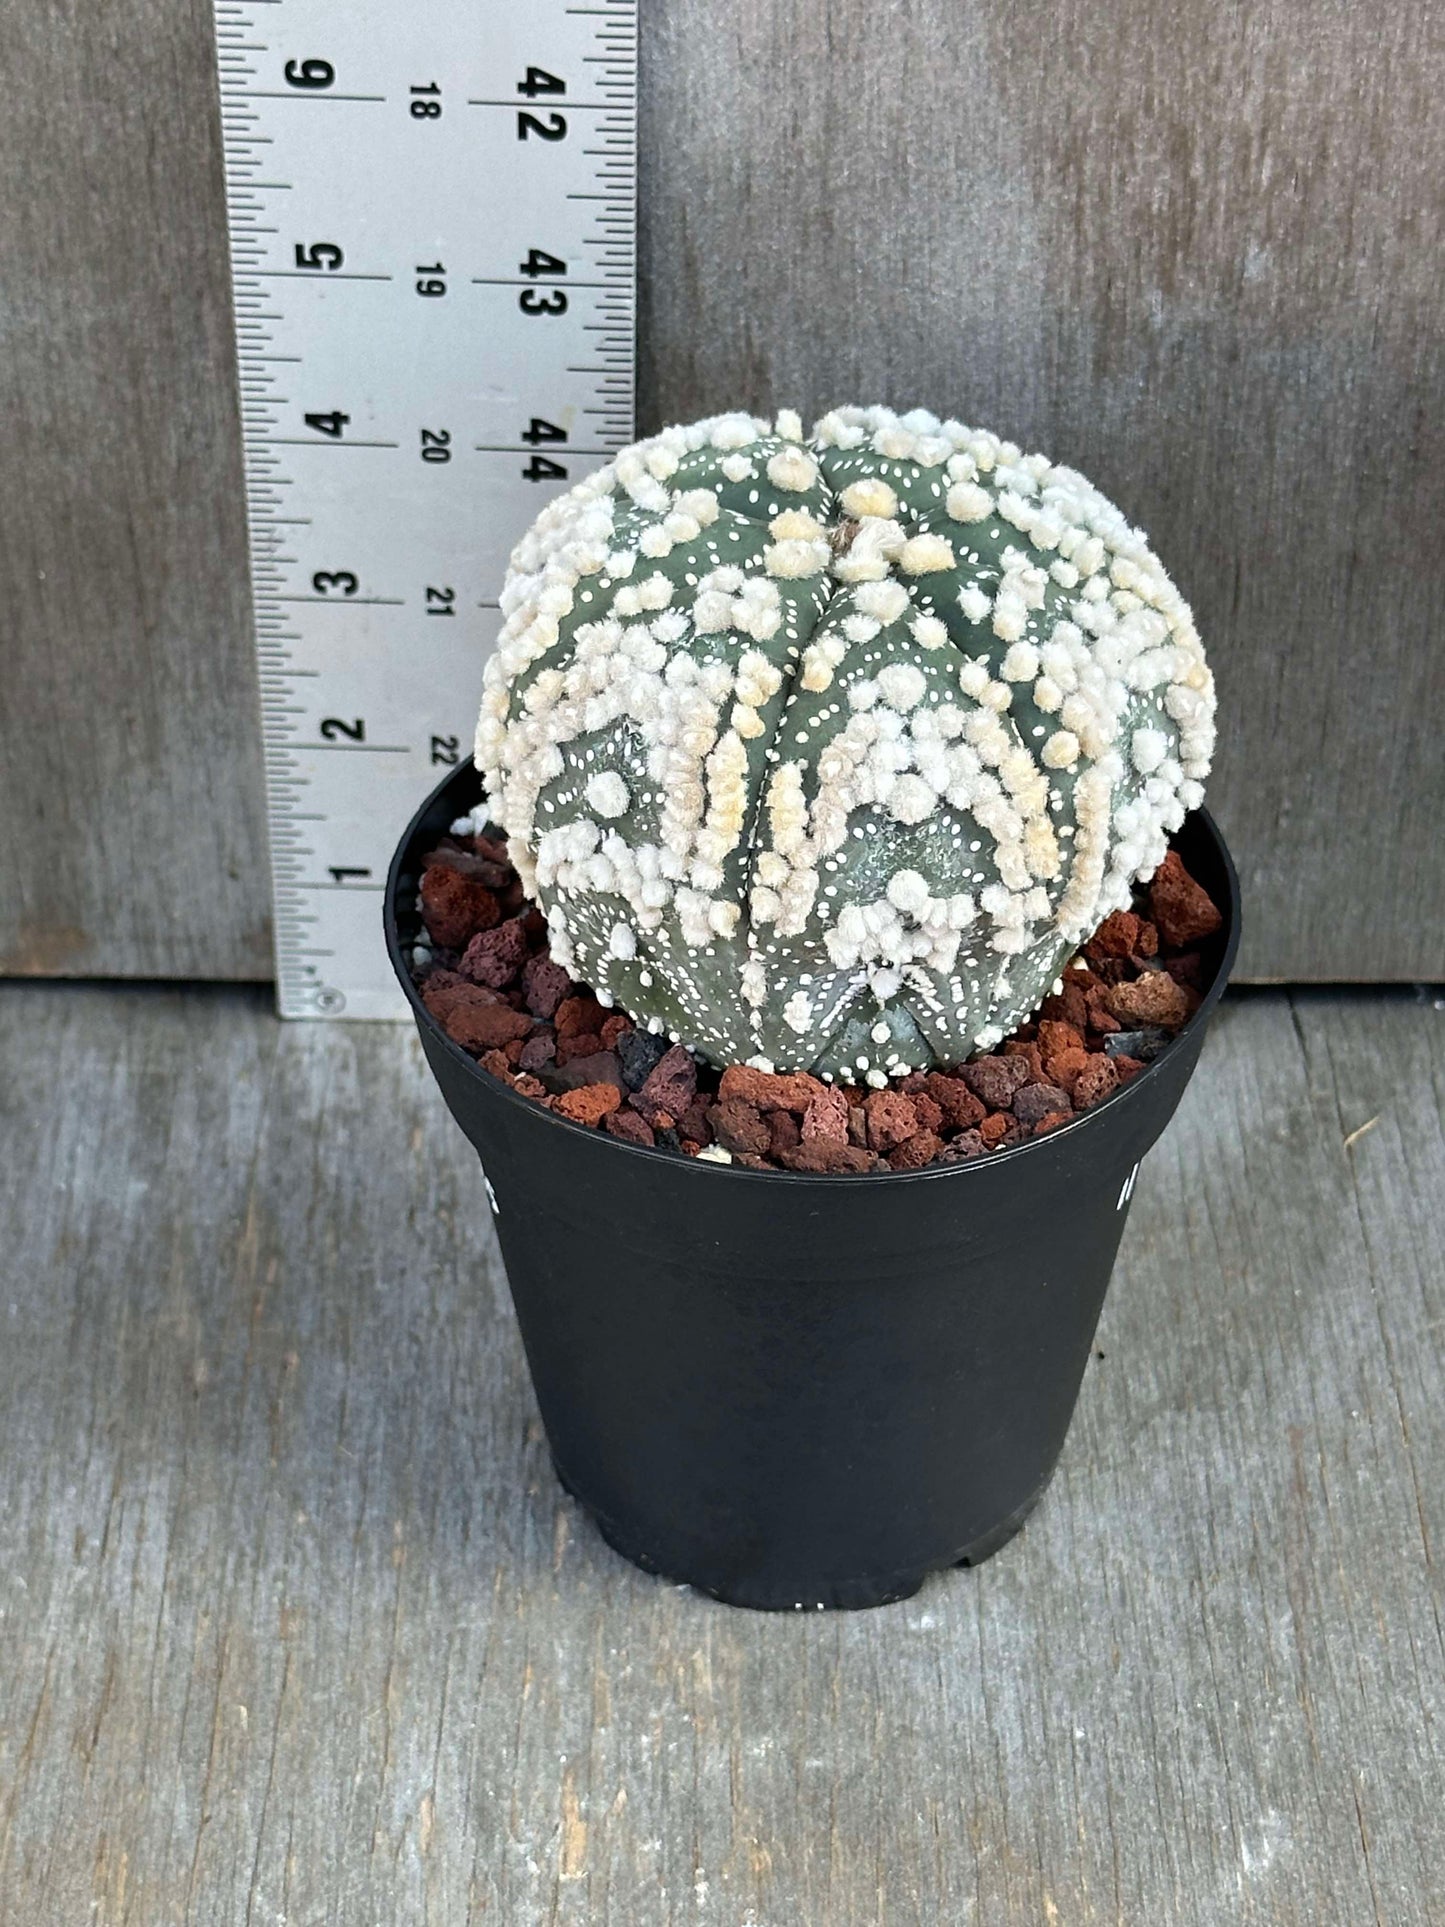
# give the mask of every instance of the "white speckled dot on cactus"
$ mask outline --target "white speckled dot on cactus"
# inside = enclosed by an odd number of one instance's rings
[[[957,1061],[997,1042],[1039,1006],[1071,952],[1163,859],[1169,834],[1200,801],[1213,747],[1213,685],[1189,608],[1138,530],[1077,472],[928,412],[846,407],[825,414],[806,439],[797,414],[719,416],[642,441],[549,505],[514,550],[502,598],[504,629],[487,669],[475,751],[491,805],[525,885],[547,913],[553,955],[610,1000],[711,1058],[882,1084],[910,1069]]]

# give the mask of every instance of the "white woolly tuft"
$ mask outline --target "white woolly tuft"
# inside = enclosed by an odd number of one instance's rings
[[[663,432],[626,450],[546,506],[516,547],[501,595],[502,631],[486,670],[475,748],[494,818],[507,830],[520,876],[547,913],[557,960],[671,1035],[685,1012],[691,1046],[715,1058],[809,1067],[875,1085],[944,1047],[956,1057],[999,1036],[1039,1001],[1078,941],[1160,860],[1168,836],[1200,801],[1213,747],[1214,690],[1190,610],[1139,532],[1077,472],[925,411],[840,407],[805,432],[794,410],[768,421],[739,412]],[[842,1030],[859,994],[884,1007],[861,1061]]]

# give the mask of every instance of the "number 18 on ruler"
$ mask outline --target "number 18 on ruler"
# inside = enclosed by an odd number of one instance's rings
[[[284,1015],[402,1016],[380,935],[380,894],[391,851],[410,814],[442,770],[467,755],[508,551],[543,503],[627,443],[633,433],[636,0],[494,0],[483,14],[445,0],[215,0],[276,921],[279,1004]]]

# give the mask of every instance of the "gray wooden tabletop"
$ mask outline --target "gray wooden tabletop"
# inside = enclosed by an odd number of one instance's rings
[[[278,1026],[260,992],[19,986],[0,994],[6,1275],[0,1288],[0,1910],[5,1927],[381,1927],[543,1927],[933,1927],[991,1923],[1428,1923],[1445,1921],[1445,1648],[1439,1547],[1445,1544],[1445,1015],[1428,997],[1258,994],[1226,1004],[1181,1114],[1146,1166],[1061,1472],[1025,1533],[985,1568],[934,1579],[909,1603],[859,1615],[752,1616],[641,1575],[612,1555],[551,1479],[474,1162],[402,1028]]]

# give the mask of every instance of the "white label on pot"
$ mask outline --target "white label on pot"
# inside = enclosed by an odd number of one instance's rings
[[[1132,1196],[1140,1166],[1137,1161],[1132,1168],[1121,1189],[1116,1206],[1116,1210],[1123,1210]]]

